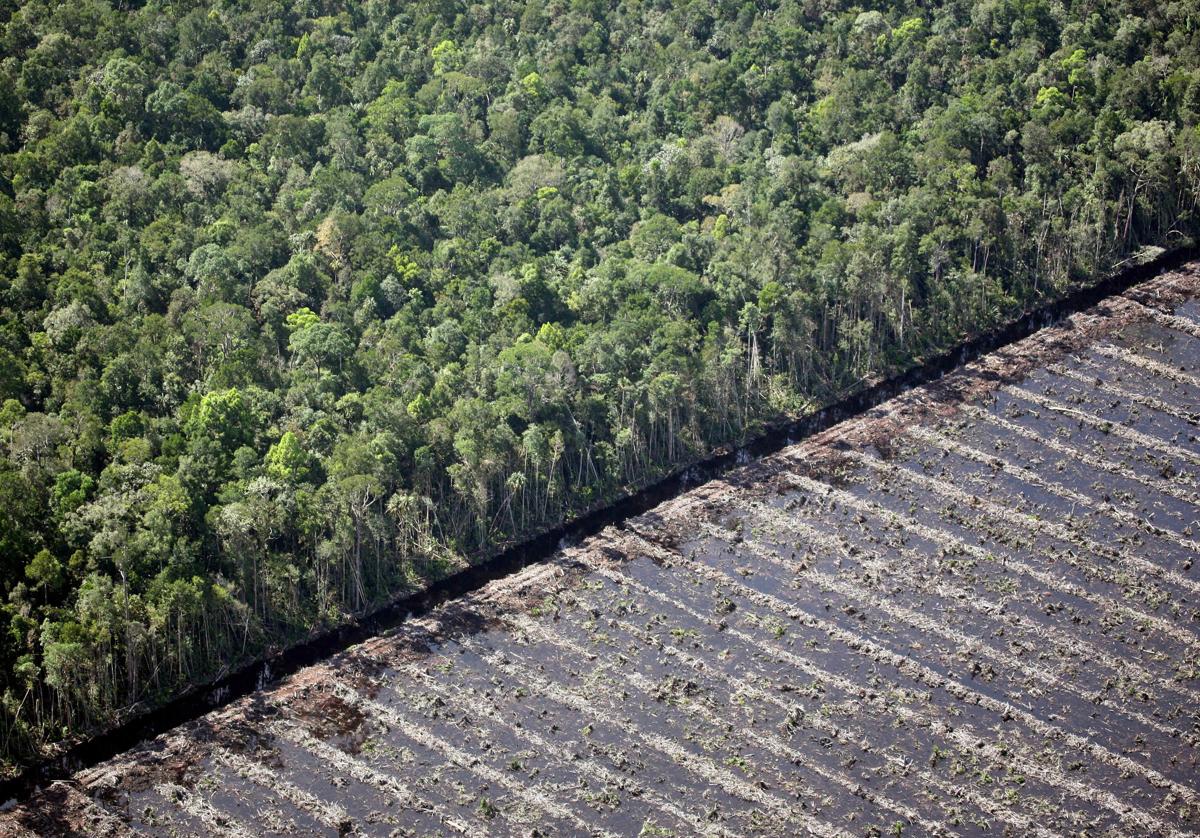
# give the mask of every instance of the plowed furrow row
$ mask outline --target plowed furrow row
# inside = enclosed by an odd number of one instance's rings
[[[890,599],[871,594],[862,586],[849,583],[833,576],[809,569],[804,565],[786,558],[776,551],[748,539],[742,541],[739,547],[788,570],[797,578],[809,579],[849,601],[870,607],[924,634],[938,636],[962,649],[970,650],[972,655],[993,662],[1002,668],[1020,673],[1030,680],[1041,683],[1046,690],[1060,690],[1073,694],[1076,699],[1085,704],[1090,703],[1090,696],[1057,674],[1023,660],[1010,653],[994,648],[975,636],[953,629],[944,621],[903,606]],[[1182,732],[1176,727],[1162,723],[1141,712],[1124,708],[1113,708],[1123,716],[1168,738],[1178,738]]]
[[[521,725],[513,730],[533,749],[554,759],[559,765],[570,766],[572,770],[630,792],[639,800],[644,800],[654,808],[655,821],[670,820],[687,825],[692,835],[731,836],[722,826],[703,821],[668,798],[647,787],[611,770],[596,760],[583,757],[570,747],[539,734],[526,725]],[[460,683],[451,688],[418,666],[404,668],[404,673],[418,681],[423,689],[435,694],[449,706],[463,712],[482,713],[497,726],[509,726],[510,722],[504,717],[494,697]],[[411,703],[417,699],[414,695],[393,683],[388,689]]]
[[[646,731],[627,721],[622,721],[626,733],[643,747],[650,747],[664,754],[686,771],[738,798],[757,805],[785,823],[794,823],[803,827],[810,835],[847,837],[847,833],[794,807],[791,801],[761,789],[758,785],[738,777],[709,757],[693,752],[673,739],[651,731]],[[596,706],[596,699],[547,679],[528,666],[517,664],[502,653],[480,650],[480,654],[493,666],[523,681],[542,696],[590,717],[602,720],[605,714]]]
[[[821,618],[807,615],[812,623],[856,652],[886,661],[913,679],[936,689],[942,689],[1000,716],[1018,719],[1030,730],[1050,741],[1061,741],[1066,745],[1120,771],[1141,777],[1152,786],[1166,790],[1190,804],[1200,802],[1200,795],[1194,789],[1172,781],[1150,766],[1141,765],[1123,754],[1119,754],[1011,704],[986,695],[955,679],[937,672],[921,662],[877,644]],[[739,596],[790,619],[797,611],[795,606],[773,595],[755,590],[704,564],[675,553],[676,560],[703,577],[737,592]]]
[[[1028,835],[1050,836],[1055,834],[1037,824],[1029,817],[997,803],[964,784],[949,782],[911,760],[906,760],[885,752],[882,759],[903,776],[912,776],[925,788],[937,789],[947,800],[965,799],[991,819],[1000,821]],[[867,728],[855,724],[853,714],[835,723],[818,711],[814,711],[798,702],[779,698],[779,686],[766,681],[751,682],[741,677],[729,677],[729,684],[739,693],[760,702],[773,705],[786,714],[797,713],[803,724],[835,741],[846,741],[856,737],[858,742],[869,741]],[[703,660],[666,641],[655,638],[625,620],[617,620],[618,624],[626,631],[647,643],[657,642],[660,649],[701,675],[712,670]],[[872,804],[879,801],[873,792],[860,791]],[[763,683],[775,687],[775,692],[763,688]],[[941,830],[949,830],[943,823]]]
[[[764,747],[776,756],[841,788],[844,792],[854,795],[862,793],[858,782],[842,773],[831,771],[772,734],[759,731],[752,734],[754,743]],[[542,643],[565,649],[584,659],[594,658],[595,654],[559,633],[549,631],[532,619],[522,615],[514,615],[510,621],[524,633]],[[882,795],[873,795],[873,802],[914,824],[919,824],[929,834],[945,834],[945,827],[927,820],[910,807]],[[658,685],[630,667],[615,668],[609,667],[617,678],[639,690],[645,696],[652,697]],[[706,725],[718,729],[729,722],[729,717],[685,696],[681,699],[690,711],[699,716]]]
[[[1011,600],[1023,596],[1033,597],[1035,591],[1027,589],[997,600],[990,599],[973,587],[961,584],[950,578],[925,574],[922,569],[930,554],[902,545],[888,545],[895,555],[892,560],[881,550],[858,547],[852,556],[843,540],[771,505],[757,503],[746,508],[748,515],[764,521],[777,530],[789,533],[834,555],[842,556],[878,578],[903,578],[904,584],[915,593],[930,593],[960,608],[968,608],[986,621],[1005,612]],[[1121,680],[1131,674],[1142,688],[1151,691],[1163,690],[1173,692],[1185,701],[1200,705],[1200,693],[1150,671],[1135,661],[1120,656],[1112,649],[1101,649],[1082,636],[1078,630],[1066,631],[1051,623],[1035,623],[1035,641],[1048,641],[1057,648],[1070,649],[1087,659],[1089,671],[1101,682],[1110,674],[1114,680]],[[1002,623],[997,626],[1010,633],[1013,629],[1012,624]]]
[[[874,456],[848,451],[847,456],[890,479],[905,481],[937,495],[947,498],[967,508],[973,508],[1028,533],[1038,533],[1077,548],[1080,555],[1106,556],[1118,567],[1124,569],[1132,567],[1149,576],[1166,581],[1194,595],[1200,595],[1200,583],[1154,563],[1128,550],[1114,549],[1053,520],[1038,518],[965,491],[949,482],[904,468]],[[1067,561],[1084,572],[1094,573],[1106,582],[1114,583],[1111,569],[1073,558],[1073,551],[1066,553]]]
[[[156,785],[155,790],[162,798],[203,823],[215,835],[224,838],[256,838],[260,834],[258,830],[243,823],[232,815],[218,810],[198,794],[178,784],[166,782]]]
[[[1156,360],[1115,345],[1106,343],[1094,346],[1093,350],[1098,354],[1106,358],[1152,374],[1158,377],[1180,384],[1192,387],[1200,390],[1200,379],[1183,369],[1176,368]]]
[[[1098,502],[1060,483],[1043,477],[1040,473],[1011,462],[995,454],[982,451],[944,433],[939,433],[918,424],[910,429],[910,435],[926,443],[985,466],[996,467],[1030,485],[1035,486],[1083,508],[1091,510],[1098,515],[1115,517],[1149,534],[1170,539],[1173,544],[1200,554],[1200,543],[1179,532],[1160,527],[1143,517],[1113,504]],[[1135,556],[1134,558],[1146,572],[1156,577],[1165,574],[1174,581],[1182,580],[1185,585],[1189,582],[1192,590],[1200,590],[1195,582]],[[1105,549],[1105,553],[1117,552]]]
[[[904,722],[920,726],[960,747],[984,752],[986,756],[1008,764],[1043,783],[1110,811],[1119,819],[1139,829],[1152,829],[1162,834],[1178,835],[1182,834],[1156,817],[1129,804],[1110,792],[1083,782],[1055,769],[1038,755],[1008,746],[1002,749],[992,743],[993,737],[959,721],[950,726],[928,709],[914,709],[901,704],[891,704],[868,692],[862,699],[893,713]],[[779,646],[772,646],[771,652],[797,670],[811,677],[827,681],[843,691],[860,695],[864,693],[861,684],[817,666],[807,659]],[[913,670],[901,656],[888,653],[850,633],[830,627],[832,636],[860,654],[891,665],[901,671]],[[686,611],[686,606],[610,569],[598,566],[596,571],[615,581],[623,581],[643,595]],[[762,646],[762,639],[731,626],[724,631],[755,649]],[[992,699],[976,702],[1002,718],[1019,711]],[[915,676],[918,681],[935,688],[946,688],[947,681],[936,674],[923,678],[918,670]],[[750,601],[766,602],[770,597],[745,589]],[[956,697],[971,698],[971,691],[949,687]],[[783,606],[777,613],[790,617],[792,610],[786,603],[776,603]],[[647,550],[662,549],[648,543]]]
[[[1200,325],[1186,318],[1172,314],[1168,314],[1154,307],[1146,305],[1136,301],[1131,301],[1141,310],[1157,323],[1165,327],[1196,338],[1200,338]]]
[[[1123,478],[1136,483],[1153,492],[1165,494],[1186,504],[1200,505],[1200,495],[1189,491],[1174,481],[1184,482],[1179,474],[1171,478],[1150,478],[1122,464],[1096,455],[1081,447],[1065,443],[1051,436],[1044,436],[1031,429],[1010,420],[994,412],[985,410],[974,405],[963,405],[959,408],[964,414],[971,416],[983,423],[992,425],[1006,432],[1074,459],[1099,473]]]
[[[1192,425],[1200,424],[1200,413],[1170,403],[1151,395],[1131,390],[1109,376],[1098,370],[1089,375],[1077,368],[1055,365],[1051,365],[1047,369],[1054,374],[1095,390],[1121,402],[1134,404]]]
[[[324,742],[293,723],[276,723],[272,728],[272,732],[300,747],[316,758],[318,762],[328,765],[355,781],[374,788],[393,798],[403,808],[430,814],[440,823],[460,834],[483,838],[487,832],[413,793],[405,781],[389,773],[380,771],[331,744]]]
[[[720,674],[715,676],[711,664],[625,620],[612,621],[622,630],[647,646],[661,650],[702,678],[718,677],[735,693],[775,707],[784,713],[785,718],[798,718],[800,727],[807,727],[833,740],[848,743],[871,741],[871,731],[855,722],[855,714],[836,722],[794,700],[780,699],[778,686],[759,677],[753,681],[734,675]],[[915,762],[885,752],[882,757],[894,770],[918,781],[922,787],[936,789],[948,800],[965,799],[989,817],[1013,827],[1023,834],[1048,836],[1055,834],[1038,825],[1029,817],[1002,806],[961,783],[948,782]],[[808,770],[847,788],[850,792],[904,817],[912,823],[921,823],[927,834],[953,834],[947,824],[931,822],[903,804],[863,788],[854,779],[841,775],[834,778],[833,773],[799,753],[792,761]],[[529,617],[513,620],[522,629],[546,643],[565,645],[566,641],[544,626],[531,627]],[[653,690],[654,686],[640,675],[638,686],[644,692]],[[588,650],[572,643],[578,655],[586,655]],[[703,615],[693,611],[688,615],[703,621]],[[626,678],[628,670],[623,668],[619,674]],[[727,715],[722,714],[716,718],[728,720]],[[674,607],[684,608],[678,601]]]
[[[435,734],[420,724],[409,719],[402,713],[362,694],[344,682],[335,682],[332,687],[334,694],[378,720],[400,731],[407,737],[428,749],[442,754],[447,760],[468,770],[487,784],[502,788],[531,807],[537,808],[553,818],[571,823],[581,834],[598,835],[604,838],[617,838],[613,833],[592,829],[583,818],[556,800],[555,794],[535,784],[519,782],[490,766]]]
[[[1163,455],[1196,465],[1200,465],[1200,454],[1181,447],[1168,440],[1139,431],[1122,424],[1110,421],[1051,397],[1036,393],[1018,385],[1008,385],[1002,388],[1007,393],[1030,402],[1045,410],[1072,418],[1104,433],[1119,437],[1141,448],[1157,451]]]
[[[339,830],[349,823],[350,819],[345,809],[337,803],[324,800],[301,789],[283,778],[278,773],[251,759],[218,746],[214,746],[213,756],[217,763],[226,767],[245,779],[270,792],[280,799],[285,800],[326,826]]]
[[[1019,559],[1016,555],[1008,554],[1004,556],[1004,565],[1008,570],[1028,576],[1046,588],[1086,602],[1100,611],[1107,609],[1118,613],[1132,622],[1152,627],[1163,635],[1194,651],[1200,648],[1200,642],[1192,632],[1186,630],[1175,622],[1159,615],[1133,607],[1124,602],[1079,586],[1058,575],[1041,570]],[[793,473],[786,475],[786,480],[799,490],[819,496],[826,496],[865,514],[874,515],[934,543],[960,551],[982,561],[996,561],[999,557],[992,551],[971,543],[943,528],[926,525],[911,516],[896,513],[844,490]]]

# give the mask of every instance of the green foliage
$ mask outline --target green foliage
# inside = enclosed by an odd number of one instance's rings
[[[509,0],[453,8],[426,0],[283,6],[112,3],[77,6],[24,0],[0,18],[0,569],[6,629],[0,693],[7,757],[26,758],[56,739],[105,724],[261,651],[363,610],[472,556],[536,533],[777,419],[913,362],[1114,266],[1147,246],[1171,246],[1200,230],[1200,33],[1186,4],[972,3],[807,4],[778,0],[728,10],[691,3],[553,8]]]
[[[82,473],[75,469],[70,469],[56,474],[54,486],[51,493],[51,507],[54,512],[61,517],[76,511],[89,499],[95,487],[96,483],[92,476]]]
[[[35,556],[26,568],[26,576],[39,588],[47,594],[58,589],[62,584],[65,578],[64,569],[60,561],[48,550],[42,549]]]
[[[289,482],[297,482],[303,480],[310,471],[310,457],[301,444],[298,437],[290,430],[283,434],[278,442],[271,446],[265,458],[265,463],[268,474],[281,480]]]
[[[307,307],[302,307],[288,315],[285,322],[290,333],[296,333],[320,323],[320,316]]]
[[[188,431],[195,438],[207,438],[215,440],[229,451],[253,440],[253,415],[242,394],[236,387],[226,390],[207,393],[201,398],[198,406],[187,424]]]
[[[433,60],[433,71],[435,75],[441,75],[452,69],[456,69],[460,66],[462,59],[462,54],[452,39],[442,39],[430,51],[430,55]]]

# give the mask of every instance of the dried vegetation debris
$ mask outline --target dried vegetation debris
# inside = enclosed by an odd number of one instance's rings
[[[799,444],[678,497],[533,567],[498,581],[32,797],[0,817],[0,834],[93,835],[702,835],[1187,835],[1200,831],[1200,470],[1195,408],[1200,402],[1200,270],[1163,275]]]

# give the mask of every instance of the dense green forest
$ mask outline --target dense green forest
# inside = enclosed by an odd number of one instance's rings
[[[1194,3],[1123,0],[898,0],[854,5],[833,0],[547,0],[221,0],[211,2],[0,1],[0,737],[5,760],[22,760],[370,607],[514,540],[615,497],[696,457],[907,364],[1110,268],[1146,245],[1173,245],[1196,233],[1200,180],[1200,10]]]

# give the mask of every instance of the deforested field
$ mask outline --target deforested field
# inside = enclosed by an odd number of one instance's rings
[[[755,462],[415,621],[19,802],[3,815],[2,832],[56,835],[1013,835],[1187,835],[1200,833],[1200,361],[1200,267],[1160,277],[763,461]]]

